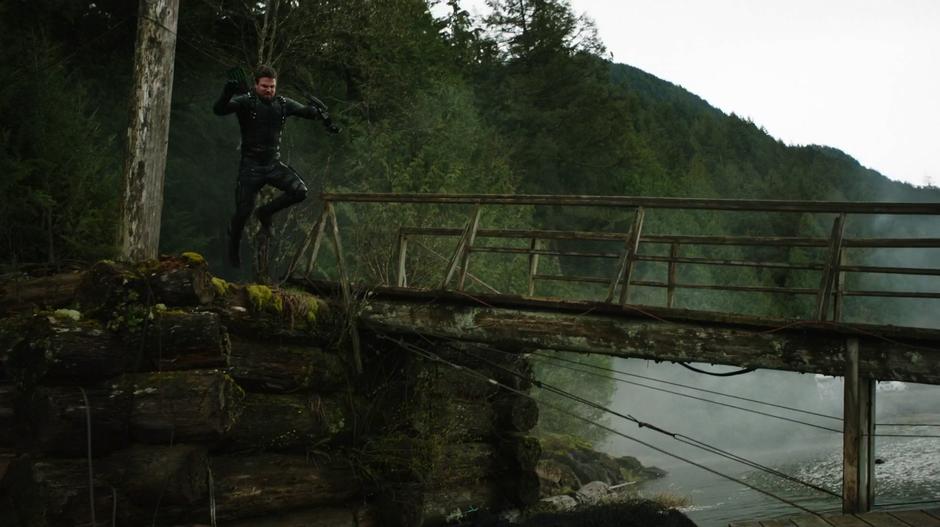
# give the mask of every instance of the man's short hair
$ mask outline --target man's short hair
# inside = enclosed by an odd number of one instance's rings
[[[267,65],[260,65],[256,70],[254,76],[255,83],[257,83],[259,79],[266,77],[274,79],[278,78],[276,70],[272,67]]]

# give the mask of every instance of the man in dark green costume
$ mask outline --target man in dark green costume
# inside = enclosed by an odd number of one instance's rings
[[[240,264],[239,248],[242,231],[255,206],[257,194],[266,185],[270,185],[282,191],[280,195],[257,209],[254,213],[260,224],[262,235],[269,236],[272,217],[276,212],[304,200],[308,191],[306,184],[293,168],[280,161],[280,136],[287,118],[291,116],[297,116],[309,119],[323,119],[329,133],[339,133],[339,128],[331,122],[324,108],[315,104],[305,105],[285,97],[276,95],[277,72],[269,66],[260,66],[254,76],[254,85],[245,93],[238,94],[244,85],[236,80],[227,81],[222,94],[213,107],[214,114],[221,115],[236,113],[241,133],[241,157],[236,188],[236,210],[229,227],[228,256],[231,264],[237,268]]]

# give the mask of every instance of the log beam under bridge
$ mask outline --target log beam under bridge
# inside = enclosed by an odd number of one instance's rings
[[[434,337],[486,343],[509,350],[547,349],[674,362],[695,362],[843,376],[848,364],[847,341],[854,338],[858,343],[858,373],[862,378],[940,384],[940,331],[886,326],[801,322],[751,318],[664,308],[631,308],[601,303],[544,301],[521,297],[475,295],[471,297],[452,293],[403,291],[390,289],[373,292],[360,318],[364,328],[379,332],[407,335],[417,333]]]

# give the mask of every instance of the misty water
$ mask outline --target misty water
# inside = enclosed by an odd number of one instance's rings
[[[617,359],[612,367],[616,370],[814,412],[821,415],[809,415],[622,375],[621,379],[781,416],[810,425],[781,420],[619,382],[611,407],[669,432],[680,434],[840,494],[842,473],[842,435],[829,429],[841,430],[842,400],[842,380],[813,375],[771,371],[758,371],[734,377],[721,378],[695,373],[673,364],[660,364],[634,359]],[[642,462],[668,471],[667,477],[641,486],[641,495],[652,496],[663,493],[688,500],[689,505],[680,509],[701,527],[726,527],[730,521],[804,514],[798,508],[668,455],[680,456],[816,512],[838,512],[842,506],[839,499],[683,443],[668,436],[616,418],[608,422],[618,431],[668,452],[659,452],[618,435],[610,438],[601,448],[614,455],[633,455]],[[921,437],[880,437],[876,439],[875,495],[876,508],[891,508],[891,504],[936,500],[933,504],[898,506],[893,508],[940,508],[940,438],[922,436],[940,435],[940,427],[881,426],[877,427],[876,434],[907,434]],[[877,424],[940,424],[940,387],[900,383],[879,383],[876,399]],[[697,365],[715,371],[726,371],[731,368]]]

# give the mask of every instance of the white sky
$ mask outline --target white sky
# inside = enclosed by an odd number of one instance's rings
[[[626,63],[681,86],[722,110],[751,120],[788,144],[821,144],[838,148],[888,177],[917,185],[940,184],[940,0],[569,0],[575,13],[591,16],[615,62]],[[463,5],[473,14],[483,13],[483,0],[464,0]]]

